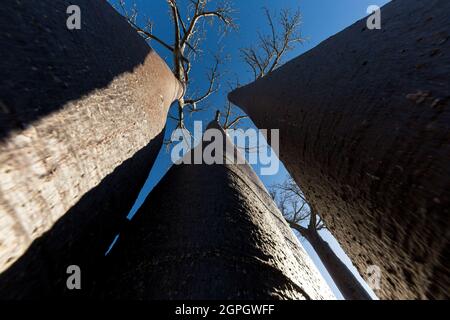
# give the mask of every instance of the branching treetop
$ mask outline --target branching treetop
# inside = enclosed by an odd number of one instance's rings
[[[292,12],[287,9],[282,10],[275,22],[269,10],[270,9],[264,8],[265,15],[270,29],[270,33],[264,35],[258,32],[258,40],[255,45],[241,49],[241,53],[244,60],[251,69],[253,73],[255,80],[263,77],[273,71],[281,65],[283,56],[288,52],[294,49],[295,43],[304,43],[304,38],[302,38],[299,28],[301,24],[301,15],[299,11]]]
[[[223,31],[230,29],[235,27],[232,17],[233,10],[229,2],[225,1],[218,3],[214,7],[210,8],[209,4],[218,1],[208,0],[189,0],[187,7],[187,15],[183,16],[179,7],[179,1],[175,0],[166,0],[168,5],[169,10],[174,32],[174,37],[172,41],[166,41],[155,35],[153,23],[148,18],[143,25],[138,23],[138,10],[135,4],[129,11],[124,0],[119,0],[119,9],[129,22],[145,40],[150,43],[154,41],[158,43],[163,47],[171,52],[173,60],[173,70],[175,77],[185,86],[185,93],[188,92],[190,81],[189,75],[192,68],[192,61],[200,52],[200,43],[205,37],[204,27],[206,22],[211,26],[216,22],[220,23],[224,26]],[[197,105],[203,102],[214,93],[218,90],[218,83],[220,58],[215,56],[215,63],[211,66],[208,77],[209,83],[204,93],[200,94],[195,97],[181,97],[178,102],[178,118],[174,118],[178,123],[177,128],[184,128],[184,107],[188,106],[190,112],[194,112],[198,111]]]
[[[304,236],[320,230],[325,229],[325,225],[315,209],[308,205],[308,204],[303,193],[295,182],[290,176],[282,183],[273,185],[270,189],[270,194],[277,204],[281,212],[290,226]]]
[[[268,8],[263,8],[269,29],[269,33],[264,35],[258,32],[256,43],[249,47],[240,49],[243,60],[251,69],[255,80],[263,77],[274,71],[277,68],[282,65],[284,56],[290,51],[294,49],[296,44],[305,42],[300,33],[301,17],[300,11],[291,12],[289,9],[284,9],[278,14],[278,18],[274,20]],[[248,117],[240,113],[234,118],[230,117],[233,113],[233,105],[228,103],[223,112],[226,116],[223,126],[226,129],[236,126],[239,122]]]

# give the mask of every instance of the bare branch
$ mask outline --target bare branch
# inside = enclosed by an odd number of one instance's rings
[[[272,185],[269,189],[271,194],[275,195],[275,201],[280,210],[285,218],[291,225],[295,225],[295,229],[300,232],[298,226],[308,231],[309,233],[316,232],[320,230],[325,229],[325,225],[315,209],[309,205],[300,189],[292,178],[288,177],[283,183]]]
[[[131,24],[135,28],[138,33],[145,36],[145,40],[154,40],[170,51],[173,52],[174,52],[174,48],[163,41],[159,38],[152,34],[145,31],[146,30],[141,29],[135,25]]]
[[[233,127],[238,125],[240,121],[241,121],[248,118],[248,116],[244,115],[237,115],[232,121],[231,118],[232,114],[233,116],[232,108],[233,110],[233,105],[232,103],[228,101],[225,113],[226,114],[224,123],[223,123],[222,127],[225,131],[226,130],[233,128]]]
[[[204,94],[198,97],[193,99],[189,99],[185,100],[185,104],[190,105],[194,107],[194,111],[196,109],[196,105],[200,103],[206,99],[214,93],[218,91],[218,86],[215,86],[216,81],[219,75],[218,72],[220,61],[219,57],[215,57],[215,63],[213,67],[212,67],[208,76],[209,84],[208,88]]]
[[[240,116],[236,117],[226,128],[223,129],[229,129],[236,125],[242,120],[248,118],[247,116]]]
[[[187,17],[182,17],[180,7],[180,2],[176,0],[166,0],[169,9],[174,32],[173,45],[154,35],[152,21],[147,21],[144,26],[140,26],[137,21],[138,12],[135,5],[130,12],[125,4],[125,0],[118,0],[119,5],[119,9],[138,33],[148,41],[155,41],[171,52],[173,61],[173,71],[175,76],[185,87],[185,93],[190,85],[189,75],[192,69],[194,62],[195,56],[199,54],[199,44],[204,34],[203,25],[198,22],[201,20],[206,20],[212,23],[216,21],[224,25],[228,28],[233,26],[233,21],[231,15],[233,11],[230,5],[226,2],[207,9],[207,4],[213,1],[205,0],[189,0]],[[212,67],[208,77],[209,85],[205,92],[201,95],[195,98],[187,99],[183,96],[178,100],[178,123],[177,128],[185,128],[184,123],[184,112],[185,106],[190,113],[202,111],[206,108],[197,108],[198,104],[202,103],[218,90],[217,80],[219,75],[218,72],[219,63],[217,58],[215,63]]]
[[[139,27],[136,22],[138,13],[136,8],[133,8],[132,13],[129,13],[126,8],[124,0],[120,0],[119,5],[123,15],[127,20],[130,25],[141,35],[147,40],[154,40],[171,52],[175,51],[173,47],[162,40],[158,37],[152,34],[152,25],[148,20],[145,28]]]
[[[130,14],[126,8],[125,0],[119,0],[119,4],[120,10],[125,18],[126,18],[129,24],[141,35],[147,40],[154,40],[170,51],[174,53],[174,48],[156,36],[152,32],[152,24],[147,20],[146,27],[142,28],[138,26],[136,20],[137,20],[138,12],[135,6],[133,8]]]
[[[324,229],[326,229],[326,227],[324,223],[323,222],[323,221],[320,216],[318,216],[318,220],[316,224],[316,230],[318,231]]]
[[[305,238],[308,236],[309,232],[310,231],[306,228],[295,222],[288,219],[286,219],[286,220],[291,228],[297,231]]]
[[[181,40],[181,45],[183,48],[186,44],[195,33],[197,23],[203,18],[217,18],[221,21],[227,26],[233,26],[233,21],[230,15],[232,11],[231,7],[225,3],[223,6],[220,6],[214,10],[206,11],[205,10],[206,5],[208,1],[204,0],[196,0],[194,7],[195,7],[193,17],[189,20],[191,20],[190,24]]]
[[[223,127],[226,131],[226,129],[228,126],[229,121],[231,114],[232,105],[230,101],[228,101],[227,104],[226,114],[225,121]]]
[[[183,34],[186,34],[187,31],[186,26],[182,18],[181,19],[181,15],[177,4],[176,1],[173,1],[173,6],[174,6],[178,17],[179,23],[180,24],[182,28]]]
[[[301,36],[299,29],[301,22],[301,16],[299,11],[292,13],[286,9],[281,11],[276,26],[268,8],[264,8],[265,14],[270,30],[270,35],[264,35],[258,34],[258,42],[255,47],[242,48],[241,52],[243,60],[251,69],[256,80],[257,79],[263,77],[272,72],[281,65],[284,55],[288,52],[294,49],[295,43],[301,43],[305,40]]]

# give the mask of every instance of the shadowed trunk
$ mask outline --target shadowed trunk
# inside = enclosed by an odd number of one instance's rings
[[[140,150],[131,158],[125,161],[95,187],[88,192],[71,208],[46,232],[32,243],[25,253],[6,270],[0,274],[0,300],[14,299],[75,298],[85,298],[91,295],[93,285],[98,277],[98,273],[104,272],[103,259],[105,253],[113,238],[126,220],[126,216],[135,199],[131,197],[129,201],[123,201],[123,193],[137,195],[141,189],[146,179],[145,175],[140,176],[132,173],[147,172],[149,168],[148,163],[153,163],[157,155],[163,139],[163,132],[147,146]],[[78,265],[81,270],[81,284],[82,290],[68,290],[66,283],[68,275],[66,271],[69,265]]]
[[[107,298],[146,299],[332,299],[333,295],[290,229],[256,175],[248,164],[190,164],[182,164],[173,166],[151,193],[114,248],[106,261],[106,278],[98,287],[99,295]],[[223,131],[215,122],[208,127],[218,129],[223,138]],[[226,144],[231,145],[230,141],[226,138]],[[231,152],[237,152],[232,145]],[[234,154],[227,154],[231,160]]]
[[[5,0],[0,7],[0,45],[1,49],[0,70],[0,227],[0,294],[2,298],[25,298],[53,295],[65,290],[66,267],[70,264],[95,264],[94,258],[102,255],[118,224],[131,208],[161,146],[167,112],[170,105],[182,92],[181,86],[165,63],[109,4],[102,0],[43,0],[38,2],[30,0]],[[67,7],[74,4],[81,8],[81,30],[70,30],[66,27]]]
[[[381,9],[382,30],[367,30],[365,18],[327,40],[312,50],[288,63],[265,78],[230,93],[229,99],[247,112],[258,127],[267,129],[280,128],[280,157],[312,205],[322,214],[327,226],[363,275],[369,266],[375,265],[381,268],[381,289],[374,292],[381,298],[450,298],[450,277],[448,271],[450,228],[450,92],[448,78],[450,71],[450,1],[395,0]]]
[[[326,241],[322,239],[322,238],[316,230],[310,230],[305,228],[299,227],[295,224],[291,224],[291,227],[300,232],[301,235],[308,241],[315,251],[341,293],[346,300],[373,300],[368,293],[349,269],[334,252]]]

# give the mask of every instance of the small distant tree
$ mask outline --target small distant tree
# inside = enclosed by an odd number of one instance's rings
[[[315,210],[310,206],[308,204],[302,192],[295,182],[290,176],[282,183],[271,186],[270,190],[270,194],[277,204],[282,214],[293,229],[299,232],[301,236],[308,240],[318,233],[321,230],[327,229],[326,228],[322,220]]]
[[[345,299],[352,300],[370,300],[371,297],[349,269],[339,258],[319,233],[320,230],[326,229],[325,225],[315,208],[309,205],[301,190],[292,178],[288,177],[283,183],[272,185],[269,192],[292,229],[296,230],[301,236],[309,242],[319,257]]]
[[[195,112],[200,111],[199,105],[206,101],[206,99],[218,90],[219,66],[221,59],[215,54],[215,62],[210,68],[208,76],[209,83],[203,93],[196,96],[188,96],[195,90],[191,90],[192,81],[189,76],[192,69],[193,60],[199,55],[201,42],[206,38],[206,26],[210,27],[215,23],[219,23],[224,27],[220,29],[223,32],[235,27],[232,17],[233,9],[228,1],[224,1],[220,2],[212,0],[193,0],[185,1],[187,15],[183,16],[179,10],[181,1],[173,0],[166,0],[169,8],[169,13],[173,26],[173,41],[168,41],[164,40],[154,34],[154,25],[150,19],[145,19],[145,23],[142,24],[138,22],[138,15],[139,11],[135,4],[128,9],[124,0],[119,0],[118,5],[119,11],[126,17],[128,21],[148,43],[157,42],[171,53],[173,61],[173,70],[175,77],[185,86],[185,95],[178,100],[178,117],[169,117],[177,121],[177,128],[181,129],[185,129],[184,118],[184,113],[186,109],[190,112]]]

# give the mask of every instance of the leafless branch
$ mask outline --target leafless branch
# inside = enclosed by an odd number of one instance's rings
[[[269,189],[271,194],[284,217],[291,227],[299,232],[303,235],[309,232],[316,232],[320,230],[325,229],[325,225],[313,207],[310,206],[306,200],[302,192],[295,182],[291,177],[287,177],[287,179],[282,183],[272,185]]]
[[[230,129],[237,125],[238,125],[239,122],[247,118],[249,117],[245,115],[239,115],[232,119],[231,118],[233,114],[232,108],[233,110],[233,104],[230,103],[232,102],[227,102],[227,105],[225,113],[225,120],[222,126],[224,130]]]
[[[216,85],[217,79],[219,77],[218,68],[219,70],[220,59],[219,57],[215,57],[215,63],[213,67],[211,69],[208,75],[209,85],[205,93],[202,95],[196,98],[190,99],[185,100],[185,105],[190,105],[193,107],[193,111],[197,109],[197,105],[205,100],[214,93],[218,91],[219,87],[219,86]]]
[[[231,128],[236,125],[242,120],[248,118],[247,116],[240,116],[236,117],[233,121],[231,121],[225,129],[227,129]]]
[[[236,126],[243,120],[248,118],[249,117],[243,114],[239,114],[234,117],[232,120],[232,116],[234,116],[233,108],[233,104],[232,103],[228,101],[224,112],[222,113],[225,113],[225,120],[223,124],[222,123],[222,128],[225,130],[231,129]]]
[[[148,19],[145,27],[141,28],[137,23],[138,12],[135,5],[133,5],[133,8],[130,13],[126,8],[125,0],[119,0],[119,10],[124,16],[133,28],[141,35],[147,40],[154,40],[167,49],[172,52],[174,52],[174,47],[168,44],[152,33],[153,25]]]
[[[279,14],[276,25],[269,10],[264,8],[265,15],[270,29],[270,33],[266,35],[258,34],[258,40],[257,45],[241,49],[241,54],[244,61],[251,69],[254,76],[255,80],[265,76],[272,72],[282,64],[282,60],[285,54],[295,48],[294,44],[304,42],[299,30],[301,23],[301,15],[299,11],[292,12],[287,9],[282,10]]]
[[[199,47],[202,37],[202,32],[203,24],[198,23],[202,20],[208,21],[212,25],[216,20],[225,26],[225,30],[235,27],[232,17],[233,9],[228,1],[221,2],[210,0],[190,0],[190,4],[191,10],[187,10],[188,12],[187,17],[183,17],[177,0],[166,0],[170,11],[170,15],[172,19],[174,34],[173,43],[165,41],[157,36],[153,32],[153,24],[148,21],[144,26],[140,26],[138,22],[138,11],[134,5],[130,13],[125,4],[125,0],[118,0],[119,4],[119,9],[127,19],[131,26],[148,41],[155,41],[171,52],[173,60],[173,71],[175,76],[185,87],[185,93],[190,85],[189,75],[192,69],[192,60],[200,52]],[[217,83],[219,62],[216,60],[209,75],[209,86],[204,94],[196,98],[185,100],[185,97],[181,97],[178,102],[178,128],[184,128],[184,114],[185,106],[191,112],[197,112],[205,108],[197,108],[197,105],[203,102],[213,94],[218,88]],[[217,3],[214,8],[209,6],[210,3]]]

